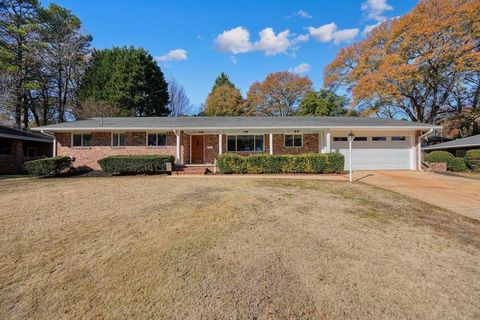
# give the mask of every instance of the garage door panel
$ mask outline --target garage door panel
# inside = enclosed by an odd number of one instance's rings
[[[384,170],[407,169],[411,169],[412,153],[412,150],[409,138],[404,141],[390,141],[390,138],[386,141],[365,141],[353,142],[352,151],[352,166],[354,170]],[[348,142],[340,141],[332,141],[332,152],[341,152],[345,157],[345,169],[349,168],[348,146]]]

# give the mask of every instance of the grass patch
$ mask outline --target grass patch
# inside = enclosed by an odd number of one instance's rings
[[[37,180],[24,179],[0,180],[0,189],[5,205],[0,208],[0,319],[57,318],[142,318],[183,319],[187,318],[248,319],[396,318],[475,318],[479,315],[480,284],[479,271],[480,239],[478,224],[453,214],[411,199],[364,185],[321,181],[218,178],[173,178],[150,176],[100,178],[81,178]]]

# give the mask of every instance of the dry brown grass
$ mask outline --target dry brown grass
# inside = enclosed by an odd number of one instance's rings
[[[480,318],[480,224],[476,222],[399,195],[359,184],[337,183],[318,181],[295,181],[218,178],[118,177],[114,178],[80,178],[37,180],[0,180],[0,319],[146,318],[185,319],[249,319],[396,318],[450,319]]]

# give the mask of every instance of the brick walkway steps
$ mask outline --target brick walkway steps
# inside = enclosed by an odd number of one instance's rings
[[[204,174],[213,173],[214,171],[214,166],[212,165],[184,165],[182,166],[176,166],[173,172],[172,171],[172,175],[200,175]]]

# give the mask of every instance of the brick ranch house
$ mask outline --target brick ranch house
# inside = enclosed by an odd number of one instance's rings
[[[356,137],[353,143],[353,169],[359,170],[366,169],[382,170],[397,169],[414,170],[418,167],[420,150],[419,138],[427,132],[441,127],[432,125],[380,118],[352,117],[149,117],[147,118],[94,118],[39,127],[34,129],[54,137],[54,154],[76,157],[75,165],[100,169],[97,160],[112,155],[124,155],[169,154],[175,156],[177,165],[198,165],[213,164],[218,155],[226,152],[244,155],[255,153],[280,154],[290,154],[339,152],[348,155],[347,135],[352,131]],[[348,169],[348,156],[345,165]]]

